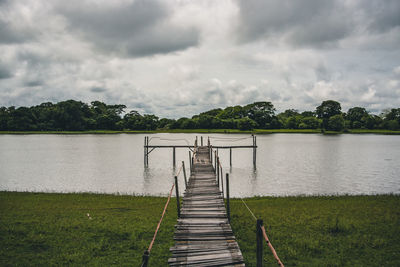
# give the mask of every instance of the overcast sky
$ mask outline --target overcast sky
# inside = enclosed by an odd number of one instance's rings
[[[400,0],[339,0],[335,1],[311,0],[194,0],[135,0],[78,0],[0,0],[0,106],[28,106],[71,99],[87,102],[98,100],[111,104],[125,104],[130,109],[172,118],[192,115],[212,108],[247,104],[256,101],[271,101],[280,112],[286,109],[312,110],[324,100],[331,99],[339,101],[344,111],[353,106],[361,106],[374,113],[379,113],[383,108],[400,107]]]

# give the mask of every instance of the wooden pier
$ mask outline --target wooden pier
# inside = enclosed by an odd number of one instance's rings
[[[175,245],[169,249],[173,256],[168,260],[169,266],[245,266],[241,252],[231,228],[225,207],[223,195],[217,184],[215,171],[211,161],[210,147],[206,146],[195,147],[195,152],[190,179],[183,198],[183,203],[177,223],[174,237]]]

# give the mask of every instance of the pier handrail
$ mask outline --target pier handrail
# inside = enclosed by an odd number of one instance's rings
[[[268,235],[267,237],[266,231],[264,225],[261,224],[260,228],[262,232],[262,234],[267,244],[273,255],[279,266],[284,267],[284,266],[279,257],[277,254],[277,253],[272,244],[269,240]],[[257,217],[254,214],[248,206],[244,201],[245,200],[241,199],[242,202],[245,206],[249,212],[256,221],[258,221]]]
[[[158,223],[152,239],[147,250],[146,249],[142,257],[142,262],[141,267],[146,267],[148,266],[148,262],[150,255],[151,250],[153,246],[157,235],[160,228],[162,222],[166,213],[166,211],[170,202],[173,190],[175,187],[175,182],[174,182],[171,187],[166,204],[165,205],[160,219]],[[180,174],[184,166],[183,163],[175,176],[176,177],[178,177]]]

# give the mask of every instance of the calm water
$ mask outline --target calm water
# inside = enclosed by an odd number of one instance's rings
[[[342,135],[326,136],[315,134],[272,134],[258,136],[257,169],[253,169],[251,149],[233,149],[233,167],[229,169],[229,150],[219,150],[225,172],[229,172],[231,176],[231,193],[234,197],[261,195],[360,194],[400,193],[400,136],[368,135]],[[172,167],[172,149],[156,149],[150,155],[148,168],[143,167],[143,149],[144,135],[121,134],[119,135],[0,135],[0,190],[15,191],[60,192],[89,192],[152,195],[166,195],[170,188],[174,174],[177,170]],[[196,134],[157,134],[151,136],[150,144],[180,144],[193,143]],[[240,144],[252,144],[250,135],[234,135],[212,134],[212,143],[216,145]],[[184,161],[188,167],[188,149],[177,149],[177,162]],[[247,138],[239,140],[229,138]]]

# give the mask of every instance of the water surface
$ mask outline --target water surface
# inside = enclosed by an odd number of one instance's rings
[[[231,183],[231,195],[235,197],[261,195],[280,195],[371,194],[400,193],[400,136],[374,135],[330,135],[308,134],[271,134],[257,136],[257,168],[253,169],[251,149],[233,149],[233,166],[229,167],[229,150],[219,150],[225,173],[230,173]],[[143,152],[144,134],[118,134],[116,135],[0,135],[0,190],[15,191],[58,192],[87,192],[150,195],[166,195],[183,159],[188,167],[188,149],[177,149],[177,168],[172,167],[172,149],[156,149],[150,155],[148,169],[143,166]],[[196,134],[150,134],[150,144],[192,144]],[[213,145],[237,145],[252,144],[250,135],[203,134],[204,138],[210,135]],[[181,188],[183,188],[183,177],[180,176]]]

